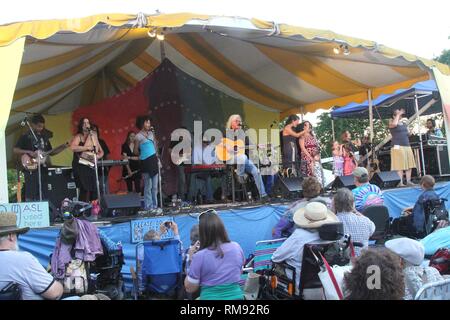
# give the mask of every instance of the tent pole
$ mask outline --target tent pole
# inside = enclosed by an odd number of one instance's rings
[[[332,133],[333,141],[336,141],[335,133],[334,120],[331,116],[331,121]]]
[[[415,110],[417,115],[418,115],[416,121],[417,119],[417,126],[420,144],[421,159],[422,171],[421,169],[422,176],[426,175],[426,172],[424,158],[423,145],[422,136],[420,132],[420,120],[419,111],[417,94],[414,95],[415,106]]]
[[[373,143],[374,136],[373,117],[373,110],[372,93],[370,89],[368,91],[369,113],[369,117],[370,133],[370,143]]]

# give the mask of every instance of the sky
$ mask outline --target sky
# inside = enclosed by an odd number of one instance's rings
[[[0,15],[0,24],[29,20],[74,18],[103,13],[142,13],[153,14],[158,10],[163,13],[186,12],[256,18],[310,28],[325,29],[349,36],[375,41],[386,46],[430,59],[440,55],[443,49],[450,49],[450,17],[450,0],[429,0],[425,1],[411,0],[375,0],[371,1],[357,0],[316,0],[312,1],[260,0],[130,0],[123,1],[111,0],[76,0],[72,1],[24,0],[8,2],[8,7],[3,6]]]

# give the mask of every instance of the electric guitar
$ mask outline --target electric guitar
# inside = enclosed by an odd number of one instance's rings
[[[53,153],[58,153],[69,147],[69,142],[65,142],[65,143],[58,146],[57,147],[45,152],[39,151],[40,150],[37,151],[39,158],[41,164],[45,164],[49,161],[49,156]],[[24,169],[29,171],[33,171],[37,169],[38,165],[38,162],[37,157],[33,157],[27,154],[23,154],[21,157],[21,164]]]
[[[227,138],[223,138],[221,143],[219,143],[216,147],[215,151],[217,159],[221,161],[228,161],[232,160],[236,156],[245,154],[245,149],[249,148],[245,146],[245,142],[244,141],[239,139],[235,140],[236,141]]]

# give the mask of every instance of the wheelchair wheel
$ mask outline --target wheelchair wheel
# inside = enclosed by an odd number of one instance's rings
[[[106,292],[105,294],[112,300],[123,300],[124,296],[124,293],[121,285],[107,285],[102,291]]]

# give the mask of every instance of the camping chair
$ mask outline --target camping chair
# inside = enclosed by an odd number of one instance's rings
[[[139,247],[143,246],[144,257],[142,264],[142,280],[145,287],[145,291],[148,296],[156,298],[172,298],[176,297],[181,286],[182,272],[182,255],[181,242],[178,240],[162,240],[158,241],[148,241],[138,244],[135,251],[139,252]],[[135,256],[138,260],[138,255]]]
[[[450,300],[450,279],[446,279],[440,281],[428,283],[421,287],[415,296],[414,300]]]
[[[287,238],[278,238],[280,239],[265,240],[256,242],[256,245],[254,253],[254,257],[252,262],[253,266],[253,272],[257,273],[261,273],[265,270],[271,269],[273,264],[271,259],[273,254],[282,244]]]
[[[363,210],[362,214],[368,218],[374,223],[376,228],[374,233],[370,238],[370,240],[374,240],[378,244],[379,242],[383,243],[386,239],[389,231],[390,219],[388,208],[385,206],[369,206]]]

